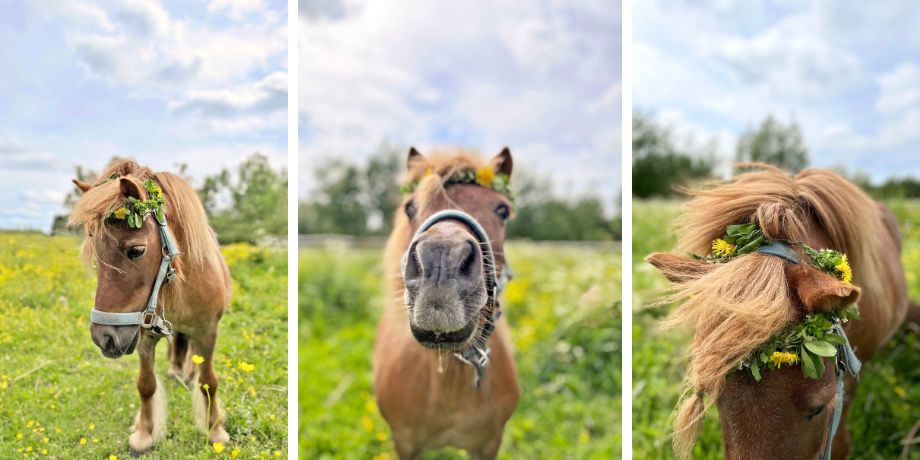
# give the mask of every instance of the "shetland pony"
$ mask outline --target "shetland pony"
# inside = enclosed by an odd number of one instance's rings
[[[115,160],[94,184],[73,180],[83,194],[76,203],[69,220],[72,225],[83,225],[87,234],[82,247],[84,260],[97,268],[98,283],[92,317],[124,318],[145,310],[150,298],[156,309],[156,317],[166,321],[154,329],[137,325],[89,324],[92,340],[107,358],[118,358],[138,350],[140,369],[136,384],[142,403],[128,440],[132,456],[146,452],[165,436],[166,406],[164,388],[154,373],[155,347],[164,335],[169,336],[169,374],[189,383],[197,376],[198,386],[191,391],[198,427],[206,433],[210,442],[227,442],[229,437],[224,427],[225,416],[217,395],[218,381],[214,366],[214,354],[219,320],[229,303],[231,290],[229,270],[221,255],[216,237],[208,224],[204,209],[194,190],[180,177],[167,172],[154,172],[129,160]],[[162,189],[164,219],[178,252],[170,262],[162,263],[167,253],[167,245],[155,215],[146,215],[139,229],[113,214],[131,200],[147,201],[151,194],[145,187],[145,181],[151,181]],[[170,282],[159,273],[166,266],[176,275]],[[199,366],[191,361],[194,354],[205,358]],[[157,293],[158,276],[163,283]]]
[[[507,322],[497,317],[497,292],[489,292],[489,278],[506,275],[503,247],[505,220],[510,216],[510,198],[482,185],[448,183],[457,173],[468,174],[478,171],[511,177],[512,157],[506,148],[488,164],[465,152],[438,153],[425,157],[412,148],[407,163],[409,182],[418,184],[402,203],[385,251],[385,259],[389,301],[380,321],[374,353],[374,387],[380,411],[390,426],[396,450],[402,459],[417,458],[423,450],[452,446],[466,449],[474,459],[492,459],[498,453],[505,424],[516,408],[519,392]],[[453,217],[433,221],[447,210]],[[473,363],[484,356],[487,367]],[[427,220],[431,227],[419,229]],[[478,343],[487,336],[487,343]],[[475,229],[478,225],[485,235]]]
[[[831,418],[836,405],[843,404],[843,414],[833,442],[833,459],[845,458],[851,445],[846,423],[849,404],[857,388],[857,379],[847,376],[844,401],[838,400],[832,358],[827,358],[822,379],[805,379],[797,365],[763,372],[761,382],[744,372],[732,372],[743,358],[789,324],[800,322],[807,313],[831,311],[849,306],[859,298],[860,320],[847,322],[844,329],[860,360],[869,360],[904,320],[909,305],[904,274],[900,259],[900,236],[895,218],[883,205],[875,202],[853,184],[825,169],[806,169],[793,177],[774,167],[756,163],[757,171],[741,174],[729,182],[688,192],[691,197],[677,223],[678,253],[708,254],[712,240],[721,236],[729,224],[756,223],[769,240],[803,242],[815,248],[832,248],[847,253],[854,273],[853,284],[845,283],[807,263],[793,264],[778,257],[756,252],[717,265],[671,254],[655,253],[646,258],[673,283],[673,291],[663,302],[683,301],[666,320],[665,327],[692,325],[696,331],[689,351],[690,365],[686,376],[688,391],[677,413],[673,442],[678,456],[688,458],[707,409],[717,403],[727,459],[817,458],[827,440]]]

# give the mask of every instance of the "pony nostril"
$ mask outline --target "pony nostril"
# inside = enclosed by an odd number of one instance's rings
[[[103,338],[103,349],[107,351],[114,351],[115,349],[115,340],[113,336],[109,334],[105,334]]]
[[[466,246],[461,253],[458,271],[461,276],[469,276],[473,274],[474,265],[478,260],[478,253],[475,244],[472,240],[468,240]]]
[[[418,253],[416,249],[417,244],[413,243],[406,257],[404,272],[404,277],[407,282],[421,278],[423,271],[422,266],[419,260]]]

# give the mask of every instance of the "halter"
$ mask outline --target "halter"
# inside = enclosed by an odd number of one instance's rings
[[[475,371],[473,384],[477,391],[490,361],[490,351],[487,342],[494,330],[496,322],[502,315],[497,299],[510,277],[507,269],[503,270],[501,279],[496,277],[495,268],[495,261],[489,237],[483,228],[475,218],[465,212],[454,209],[440,211],[432,215],[424,221],[414,235],[413,240],[438,223],[447,220],[457,220],[468,226],[478,241],[484,258],[485,281],[488,298],[486,304],[490,310],[489,320],[483,327],[480,336],[466,348],[454,353],[455,357],[462,362],[473,367]]]
[[[174,279],[177,273],[172,263],[173,259],[180,254],[177,244],[168,227],[165,214],[160,212],[154,212],[153,215],[159,230],[162,252],[162,258],[157,276],[154,283],[152,291],[145,309],[139,312],[119,313],[100,311],[94,307],[91,311],[90,319],[92,323],[103,325],[124,326],[138,325],[152,334],[159,337],[171,335],[172,324],[161,314],[157,312],[158,296],[163,284]]]
[[[832,327],[833,332],[843,337],[845,343],[834,346],[837,350],[836,358],[836,401],[832,418],[828,430],[827,440],[821,455],[822,460],[831,460],[832,443],[838,429],[842,416],[845,393],[844,384],[846,373],[857,377],[861,367],[861,362],[856,356],[841,324],[837,322]],[[775,256],[794,264],[799,264],[799,258],[789,245],[781,242],[773,242],[758,247],[757,252]]]

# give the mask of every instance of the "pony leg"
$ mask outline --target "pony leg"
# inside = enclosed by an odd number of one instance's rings
[[[200,371],[198,379],[198,388],[192,390],[193,400],[197,425],[201,431],[207,433],[208,439],[211,443],[221,442],[226,444],[229,440],[229,436],[224,427],[225,415],[217,396],[218,382],[218,377],[213,364],[213,358],[216,341],[216,332],[203,338],[198,339],[193,342],[193,350],[206,359],[200,366]]]
[[[471,452],[471,458],[475,460],[492,460],[496,458],[501,444],[502,434],[500,431],[498,436],[488,441],[483,445]]]
[[[151,336],[140,331],[141,336],[137,348],[139,357],[140,369],[137,381],[137,387],[141,400],[140,410],[135,420],[129,440],[130,451],[133,456],[140,455],[148,450],[165,435],[166,425],[166,406],[165,391],[154,372],[155,349],[159,338]]]
[[[168,376],[176,378],[187,386],[194,380],[194,369],[190,361],[189,344],[188,338],[185,334],[179,333],[175,333],[169,343],[169,350],[170,366],[167,373]]]

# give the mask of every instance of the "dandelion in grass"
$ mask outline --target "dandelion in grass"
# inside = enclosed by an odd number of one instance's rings
[[[240,361],[238,364],[239,369],[247,373],[253,371],[256,365]]]
[[[234,448],[230,453],[231,458],[235,458],[234,459],[238,457],[240,453],[240,451],[238,448]]]
[[[377,440],[382,441],[386,441],[387,439],[388,438],[386,433],[384,432],[377,432],[376,436]]]
[[[23,438],[23,434],[21,432],[16,434],[16,438],[17,440],[21,440]]]
[[[275,452],[274,450],[274,458],[281,458],[282,454],[280,450],[276,450]]]
[[[203,363],[205,360],[205,358],[199,355],[196,354],[192,356],[192,361],[195,365],[199,365]]]
[[[798,355],[788,352],[784,352],[776,351],[770,356],[769,361],[774,367],[779,368],[784,364],[790,365],[799,363],[799,359]]]
[[[491,166],[486,165],[476,170],[475,177],[476,183],[481,186],[486,187],[491,187],[494,179],[494,171]]]
[[[86,445],[87,443],[87,439],[85,438],[80,438],[79,443],[81,445]]]
[[[110,454],[108,458],[108,460],[118,460],[117,456],[113,454]]]
[[[217,442],[212,446],[215,453],[220,453],[224,451],[225,447],[223,443]]]

